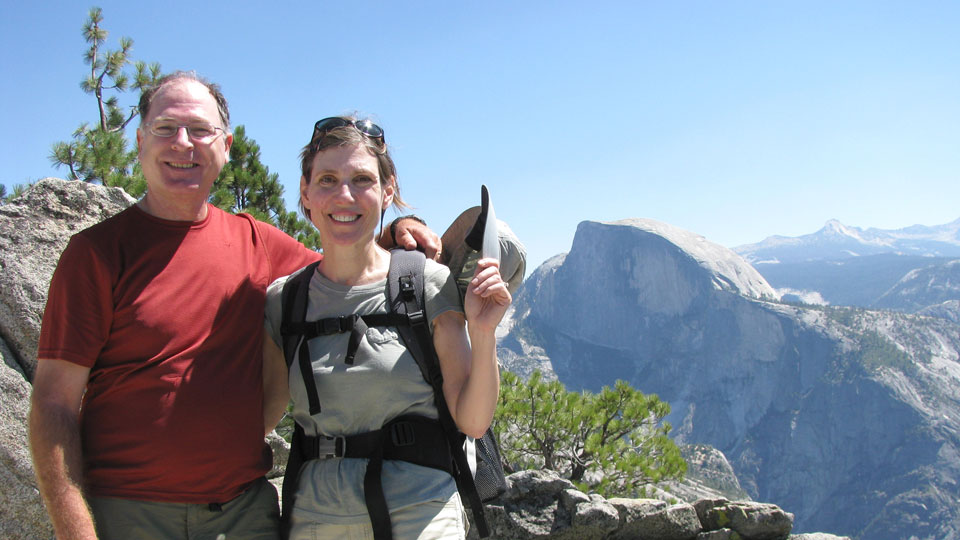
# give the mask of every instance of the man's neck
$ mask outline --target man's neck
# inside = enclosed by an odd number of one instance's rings
[[[182,201],[168,201],[155,196],[151,196],[149,191],[138,203],[139,208],[152,216],[171,221],[200,221],[206,218],[207,212],[207,203],[206,198],[200,200]]]

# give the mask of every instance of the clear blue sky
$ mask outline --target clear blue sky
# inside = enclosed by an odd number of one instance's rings
[[[8,187],[48,176],[66,176],[47,161],[52,142],[67,139],[80,123],[95,118],[94,100],[78,88],[85,73],[81,28],[92,5],[102,6],[111,49],[121,35],[134,38],[133,58],[159,62],[164,70],[193,69],[223,86],[233,117],[262,148],[262,160],[284,183],[288,208],[294,208],[299,178],[297,155],[317,118],[353,111],[372,116],[383,126],[397,162],[403,194],[439,232],[465,207],[478,203],[480,183],[489,185],[499,217],[509,222],[528,248],[530,270],[552,255],[569,250],[578,222],[643,217],[664,221],[729,247],[755,242],[775,233],[792,237],[816,231],[831,217],[853,226],[887,228],[948,223],[960,217],[960,1],[807,1],[453,2],[446,1],[258,2],[18,2],[3,0],[0,33],[3,117],[0,182]],[[133,105],[137,96],[121,95],[121,104]]]

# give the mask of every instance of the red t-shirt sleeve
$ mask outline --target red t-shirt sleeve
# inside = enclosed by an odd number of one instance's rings
[[[38,347],[38,359],[61,359],[86,367],[92,367],[108,338],[113,316],[112,277],[103,258],[84,235],[74,235],[62,254],[52,278],[42,321]]]
[[[290,274],[299,269],[322,258],[321,254],[307,248],[301,243],[287,234],[273,226],[266,223],[253,220],[264,243],[271,268],[271,281]]]

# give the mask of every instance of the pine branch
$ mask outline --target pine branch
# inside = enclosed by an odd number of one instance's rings
[[[139,113],[138,106],[131,106],[130,114],[128,116],[119,126],[115,127],[112,131],[123,131],[126,127]]]

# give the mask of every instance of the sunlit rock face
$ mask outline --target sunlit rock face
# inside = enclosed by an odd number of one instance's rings
[[[792,306],[778,303],[775,291],[739,256],[692,233],[653,220],[627,220],[610,223],[584,222],[579,225],[570,253],[552,259],[534,271],[517,294],[507,335],[501,339],[499,355],[507,368],[520,372],[543,368],[571,389],[598,390],[619,378],[672,404],[673,435],[679,442],[709,444],[726,454],[743,488],[756,500],[772,501],[796,514],[796,532],[819,530],[879,539],[941,538],[960,533],[960,426],[960,327],[948,320],[863,310]]]
[[[135,201],[119,188],[107,188],[82,182],[69,182],[53,178],[47,178],[37,182],[21,195],[0,206],[0,338],[0,428],[0,538],[53,538],[52,528],[40,500],[28,449],[27,424],[31,387],[29,381],[36,365],[37,340],[49,282],[63,249],[71,235],[120,211]]]

